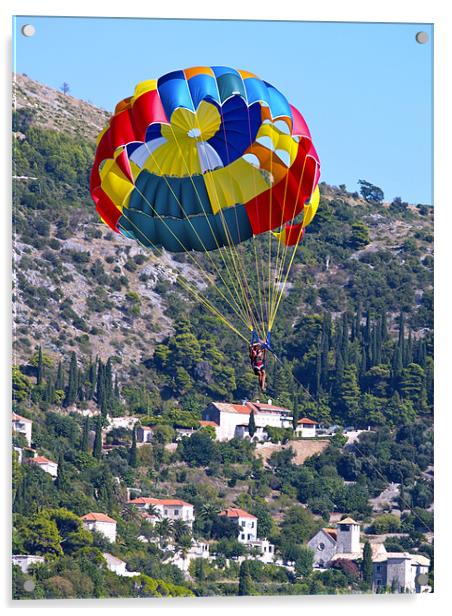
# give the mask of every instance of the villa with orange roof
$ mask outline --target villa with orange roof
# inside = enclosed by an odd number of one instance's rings
[[[80,517],[81,518],[84,528],[90,531],[97,531],[103,535],[111,542],[116,542],[116,533],[117,523],[114,519],[103,513],[95,512],[90,512]]]
[[[52,461],[47,458],[43,456],[35,456],[37,457],[30,458],[26,461],[30,464],[35,464],[45,472],[49,474],[54,478],[56,478],[58,473],[58,465],[56,462]]]
[[[238,530],[238,534],[237,538],[239,542],[245,544],[249,548],[253,548],[258,552],[257,559],[267,563],[274,562],[275,547],[266,539],[257,537],[257,517],[242,509],[235,507],[229,507],[218,515],[225,516],[237,523]]]
[[[241,404],[216,402],[211,402],[202,413],[202,421],[215,424],[216,430],[216,439],[222,441],[229,440],[235,437],[240,438],[249,437],[248,432],[249,419],[252,411],[254,415],[255,424],[257,429],[255,437],[259,440],[265,439],[265,427],[269,426],[281,428],[292,426],[292,411],[286,408],[273,405],[270,399],[265,404],[259,401],[253,402],[247,401]]]
[[[194,521],[194,509],[193,505],[185,501],[178,499],[164,499],[149,497],[140,497],[133,499],[128,499],[127,504],[135,506],[139,510],[146,514],[147,519],[154,524],[158,519],[181,520],[191,527]],[[156,513],[147,513],[152,510]]]

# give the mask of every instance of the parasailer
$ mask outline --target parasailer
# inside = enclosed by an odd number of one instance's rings
[[[151,249],[162,248],[171,253],[184,252],[206,279],[204,288],[179,275],[179,283],[226,325],[247,341],[247,334],[255,332],[261,340],[269,340],[297,248],[318,207],[320,164],[309,130],[301,114],[278,89],[250,72],[222,66],[201,66],[170,72],[157,79],[138,83],[133,95],[119,102],[108,125],[99,135],[91,179],[91,194],[101,219],[115,231]],[[263,369],[255,366],[265,387],[265,354],[269,349],[262,342]]]

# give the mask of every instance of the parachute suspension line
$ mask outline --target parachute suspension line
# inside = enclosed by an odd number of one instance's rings
[[[237,247],[233,244],[228,225],[227,225],[224,217],[223,208],[219,207],[220,219],[222,223],[224,232],[228,242],[230,257],[234,264],[237,278],[241,284],[240,285],[243,292],[243,296],[249,310],[251,326],[249,327],[251,332],[256,325],[255,320],[256,304],[253,296],[250,291],[246,275],[245,268],[239,253]],[[224,120],[222,121],[225,140],[225,144],[228,156],[229,158],[229,151],[225,125]],[[217,200],[219,203],[217,187],[213,177],[213,184]],[[255,311],[254,313],[251,306],[253,302]],[[223,120],[223,115],[220,110],[221,115]],[[206,155],[208,159],[208,154],[206,151]],[[198,125],[198,126],[201,131],[199,124]]]
[[[144,194],[135,186],[135,188],[140,195],[166,227],[193,262],[197,268],[201,271],[204,269],[199,262],[195,258],[192,251],[189,251],[183,243],[168,225],[166,222],[155,209]],[[226,296],[222,293],[214,281],[209,278],[206,274],[204,274],[209,281],[214,287],[224,300],[238,317],[245,325],[248,330],[249,326],[248,320],[236,309],[233,306]],[[122,214],[128,221],[140,234],[143,237],[152,244],[149,239],[133,222],[128,216],[126,210],[128,208],[124,208]],[[148,215],[142,213],[143,217]],[[221,277],[221,273],[219,273],[220,279]],[[208,301],[206,297],[206,301]]]
[[[209,310],[219,318],[221,322],[222,322],[235,333],[244,340],[247,341],[247,338],[232,324],[227,320],[224,316],[205,296],[192,286],[179,275],[178,274],[177,283],[189,292]],[[137,240],[144,248],[148,248],[138,236],[142,236],[151,246],[155,250],[159,247],[150,240],[135,224],[134,222],[125,215],[125,217],[128,221],[130,225],[134,227],[138,235]],[[200,266],[196,264],[198,268]]]
[[[181,148],[176,135],[171,125],[170,126],[171,130],[186,170],[199,201],[201,209],[204,213],[207,222],[218,249],[224,265],[239,302],[241,301],[242,310],[247,313],[249,322],[248,327],[252,329],[252,312],[246,298],[243,293],[240,295],[235,285],[233,277],[226,261],[225,256],[217,240],[216,235],[212,227],[209,219],[202,205],[202,202],[191,173],[187,165]],[[237,280],[240,281],[237,269],[234,263]],[[227,289],[228,288],[223,278],[221,278]],[[201,128],[198,121],[198,127],[201,133]],[[228,238],[228,243],[231,247],[229,236]],[[198,139],[196,136],[196,140],[198,143]],[[188,220],[190,219],[184,214]],[[213,263],[212,256],[210,258]],[[223,227],[226,229],[223,222]],[[239,283],[239,289],[241,288]]]
[[[217,265],[207,250],[203,241],[190,219],[187,215],[180,201],[168,181],[165,175],[160,174],[166,183],[168,188],[177,202],[183,214],[186,218],[199,241],[203,247],[205,252],[217,274],[224,284],[228,288]],[[231,298],[237,308],[234,308],[231,303],[220,291],[214,281],[213,285],[219,293],[232,309],[246,324],[247,328],[252,327],[246,315],[243,305],[239,304],[231,293]],[[142,192],[135,186],[135,188],[158,217],[176,240],[185,252],[194,260],[193,255],[175,234],[166,222],[160,215]],[[161,169],[152,152],[150,152],[148,147],[146,146],[160,172],[161,174]],[[211,230],[218,247],[219,247],[216,237],[210,225],[210,221],[207,219]],[[197,267],[201,270],[205,269],[196,261]],[[227,265],[223,260],[226,270],[229,273]],[[232,288],[236,289],[234,283]],[[238,293],[236,297],[240,300]],[[200,199],[199,194],[197,193],[199,201]]]
[[[275,303],[275,299],[278,295],[278,284],[279,286],[283,266],[282,257],[284,254],[285,245],[281,250],[281,242],[277,239],[277,253],[275,262],[273,291],[269,313],[270,313],[269,318],[268,330],[271,331],[273,324],[273,308]],[[288,181],[289,179],[290,167],[289,167],[285,176],[285,183],[283,200],[281,210],[281,214],[279,228],[283,226],[285,206],[287,197]],[[269,269],[271,269],[271,257],[269,257]],[[294,212],[296,208],[297,198],[294,205]],[[273,234],[270,230],[269,235],[273,238]],[[282,251],[281,257],[279,256]]]
[[[264,267],[259,265],[259,261],[257,253],[257,240],[255,236],[253,236],[252,240],[258,288],[258,296],[260,300],[261,315],[262,321],[262,338],[264,335],[268,328],[268,323],[269,315],[267,299],[267,290],[264,275]],[[250,110],[247,100],[246,102],[248,121],[248,129],[251,152],[253,155],[254,144],[252,138],[251,127]],[[253,174],[253,181],[255,189],[255,195],[257,192],[257,185],[255,176]]]
[[[291,270],[301,237],[303,233],[303,227],[300,225],[300,230],[296,241],[294,245],[291,257],[288,265],[286,271],[276,302],[273,307],[272,310],[270,329],[272,329],[286,286],[289,274]],[[306,159],[304,163],[298,186],[292,214],[292,219],[295,214],[297,204],[305,171]],[[285,260],[289,250],[289,246],[287,243],[284,248],[284,259],[280,273],[281,276],[283,276]]]

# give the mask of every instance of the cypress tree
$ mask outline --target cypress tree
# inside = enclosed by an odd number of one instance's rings
[[[409,330],[407,344],[406,342],[405,352],[404,363],[405,367],[412,363],[413,361],[413,348],[412,333],[412,329],[410,328]]]
[[[55,390],[57,390],[64,391],[64,373],[62,363],[60,360],[58,364],[56,379],[55,382]]]
[[[58,466],[57,475],[55,483],[56,487],[60,490],[64,490],[67,484],[65,472],[65,466],[64,457],[62,453],[60,453],[58,459]]]
[[[399,377],[402,371],[403,367],[403,363],[402,348],[399,342],[394,349],[392,360],[392,372],[394,377]]]
[[[95,361],[92,361],[91,359],[88,372],[88,379],[89,383],[88,396],[89,399],[93,399],[95,394],[97,382],[97,363],[98,359],[97,357]]]
[[[68,406],[72,405],[76,401],[78,389],[78,376],[77,361],[76,356],[74,350],[71,354],[70,366],[69,369],[69,377],[68,384],[64,406]]]
[[[137,453],[136,431],[134,426],[132,436],[132,442],[131,446],[129,450],[129,464],[132,468],[136,468],[138,466]]]
[[[112,365],[111,358],[109,358],[105,366],[105,394],[107,402],[110,402],[113,396],[113,382]]]
[[[253,437],[256,432],[256,427],[254,414],[254,410],[251,410],[248,427],[248,432],[251,438]]]
[[[298,426],[299,412],[298,394],[295,394],[294,398],[293,413],[293,417],[292,422],[294,432]]]
[[[363,552],[363,558],[362,562],[361,569],[363,580],[368,588],[371,588],[373,580],[373,574],[372,553],[370,544],[368,540],[365,541]]]
[[[37,385],[41,385],[43,380],[43,370],[44,372],[43,362],[42,351],[41,344],[38,349],[37,371]]]
[[[344,374],[344,362],[340,350],[336,351],[335,374],[334,389],[336,394],[341,390]]]
[[[341,339],[341,351],[345,366],[349,364],[349,333],[348,318],[346,313],[344,312],[342,316]]]
[[[55,391],[54,386],[51,380],[52,379],[49,379],[46,384],[46,388],[43,399],[50,404],[53,404],[55,399]]]
[[[385,343],[388,339],[389,335],[387,325],[387,318],[386,313],[384,310],[381,315],[380,319],[381,327],[380,325],[381,333],[381,339],[382,343]]]
[[[249,567],[248,563],[245,559],[240,565],[239,578],[239,583],[238,596],[245,596],[254,594],[254,591],[251,576],[249,572]]]
[[[320,383],[325,390],[328,386],[329,372],[329,350],[330,346],[331,326],[331,317],[330,313],[325,313],[324,316],[322,326],[321,351],[321,368]]]
[[[321,390],[321,355],[320,340],[317,347],[316,365],[315,382],[315,393],[317,398],[319,397]]]
[[[404,312],[402,311],[400,312],[399,323],[399,328],[398,345],[400,349],[401,358],[402,362],[402,368],[405,357],[405,339],[404,316]]]
[[[80,450],[83,452],[88,452],[89,446],[89,418],[87,417],[86,416],[83,428],[81,440],[80,445]]]
[[[115,375],[114,386],[114,395],[115,399],[119,400],[120,398],[120,390],[118,380],[116,376]]]
[[[102,430],[101,417],[99,416],[97,420],[95,436],[93,450],[93,457],[97,459],[101,459],[102,455]]]

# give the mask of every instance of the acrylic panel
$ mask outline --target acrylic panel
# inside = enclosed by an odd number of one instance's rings
[[[432,148],[433,28],[432,24],[38,17],[14,17],[13,56],[13,401],[12,406],[13,534],[13,599],[141,598],[267,595],[433,593],[433,233]]]

